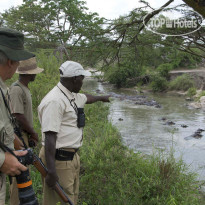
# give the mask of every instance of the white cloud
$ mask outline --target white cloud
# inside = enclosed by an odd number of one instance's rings
[[[8,9],[12,7],[13,6],[21,5],[23,2],[23,0],[0,0],[0,12],[3,12]]]
[[[87,4],[87,6],[91,12],[96,12],[102,17],[113,19],[113,18],[117,18],[121,15],[125,15],[129,13],[130,11],[134,9],[142,6],[144,4],[139,3],[139,1],[137,0],[86,0]],[[149,2],[150,6],[154,8],[155,9],[157,9],[165,4],[168,0],[146,0]],[[180,0],[176,0],[170,5],[172,6],[181,4],[184,1]]]
[[[134,0],[86,0],[87,4],[87,6],[91,12],[96,12],[101,16],[99,17],[104,17],[110,19],[117,18],[121,15],[124,15],[130,13],[128,12],[139,6],[139,4],[138,0],[132,1]]]

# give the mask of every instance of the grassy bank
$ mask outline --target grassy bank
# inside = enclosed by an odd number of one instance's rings
[[[161,153],[152,154],[152,156],[146,157],[139,153],[135,153],[123,146],[119,132],[112,125],[107,119],[109,108],[107,104],[99,103],[90,105],[86,105],[85,109],[86,117],[86,126],[84,130],[84,143],[79,152],[81,159],[80,197],[79,204],[86,205],[122,205],[173,205],[193,205],[202,204],[198,190],[198,184],[195,179],[195,175],[187,172],[188,168],[181,161],[176,162],[171,152],[167,158]],[[37,115],[37,107],[41,100],[52,87],[55,86],[59,79],[58,68],[60,64],[53,56],[47,57],[42,53],[38,56],[39,67],[45,68],[44,73],[38,75],[35,81],[30,86],[33,98],[34,122],[34,126],[40,137],[41,135],[40,130],[40,126]],[[31,175],[33,182],[33,186],[40,202],[42,198],[42,188],[40,175],[33,167]],[[35,150],[38,154],[40,145]],[[12,81],[17,78],[15,76]]]
[[[188,173],[187,168],[182,161],[176,162],[171,151],[168,157],[160,153],[153,154],[152,156],[146,157],[139,153],[135,153],[123,146],[121,142],[121,138],[118,132],[107,120],[108,108],[100,103],[93,105],[86,106],[86,113],[89,119],[86,126],[85,131],[84,145],[80,152],[82,164],[81,175],[80,200],[82,204],[103,204],[118,205],[123,204],[134,205],[139,204],[144,205],[151,204],[161,205],[170,204],[201,204],[199,198],[199,194],[197,190],[198,184],[196,183],[194,174]]]

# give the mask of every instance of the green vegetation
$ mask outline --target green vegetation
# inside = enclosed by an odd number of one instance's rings
[[[197,98],[198,101],[202,96],[205,96],[205,91],[201,91],[201,92]]]
[[[156,73],[152,73],[151,76],[151,82],[150,86],[153,92],[160,92],[165,91],[168,87],[168,83],[167,79],[159,74],[160,73],[154,72]]]
[[[194,97],[192,96],[196,95],[197,91],[196,93],[196,88],[194,87],[192,87],[188,89],[187,94],[188,97]]]
[[[169,72],[173,69],[173,65],[172,65],[169,63],[164,63],[166,64],[162,64],[158,66],[156,70],[159,72],[159,75],[167,79],[169,78]]]
[[[154,154],[150,156],[144,156],[140,153],[135,153],[122,145],[121,138],[118,131],[110,124],[107,118],[109,111],[108,106],[102,103],[98,103],[91,105],[86,105],[85,109],[86,117],[86,126],[84,132],[84,142],[83,146],[80,150],[81,162],[80,195],[80,204],[107,204],[116,205],[125,204],[134,205],[138,204],[144,205],[153,204],[162,205],[166,204],[195,205],[200,204],[200,196],[197,189],[199,185],[196,181],[194,174],[188,172],[188,168],[184,165],[182,161],[177,162],[174,158],[172,151],[167,158],[162,153]],[[40,136],[40,125],[37,116],[37,107],[47,92],[55,86],[59,79],[58,67],[60,62],[51,55],[41,53],[37,55],[39,66],[45,68],[44,72],[38,75],[36,79],[30,86],[33,98],[34,126]],[[35,192],[40,202],[42,199],[42,187],[40,174],[32,167],[31,175]],[[37,154],[41,146],[40,144],[35,150]],[[16,80],[17,75],[15,75],[12,81]]]
[[[106,80],[114,84],[118,87],[130,87],[135,86],[142,81],[142,84],[147,71],[150,73],[157,72],[159,75],[156,81],[151,80],[153,91],[164,91],[168,85],[163,78],[169,79],[168,74],[170,70],[181,68],[196,68],[201,62],[205,55],[205,42],[203,36],[205,27],[203,27],[197,32],[198,37],[196,38],[195,33],[184,36],[173,37],[169,36],[165,37],[154,33],[146,29],[143,23],[143,19],[147,14],[149,5],[146,1],[142,1],[144,7],[134,9],[128,14],[113,20],[108,20],[104,18],[100,18],[96,12],[89,12],[85,1],[81,0],[61,0],[57,1],[49,0],[29,0],[16,7],[13,7],[0,14],[0,26],[10,27],[26,33],[25,46],[35,52],[42,48],[47,49],[56,54],[61,62],[67,59],[79,62],[85,66],[96,67],[105,73]],[[186,20],[197,19],[196,15],[184,4],[183,7],[173,9],[181,12]],[[159,11],[155,13],[154,18],[166,18]],[[183,28],[173,29],[173,32],[186,33]],[[169,33],[170,29],[163,27],[162,29],[165,33]],[[151,18],[146,20],[148,26]],[[159,85],[161,81],[164,85]]]
[[[134,84],[130,83],[129,80],[129,79],[133,79],[134,77],[138,76],[139,72],[139,70],[137,66],[132,62],[126,62],[119,66],[116,65],[112,67],[111,65],[105,72],[105,79],[107,79],[110,83],[114,84],[118,87],[131,87],[136,85],[136,81],[134,79]]]
[[[186,91],[190,88],[194,87],[194,82],[190,77],[189,75],[184,74],[180,76],[179,76],[171,82],[169,87],[170,87],[171,90],[181,90]]]
[[[113,20],[108,20],[99,17],[97,13],[89,12],[85,1],[79,0],[61,0],[57,1],[49,0],[29,0],[0,14],[0,25],[16,29],[26,34],[25,46],[37,54],[38,65],[46,70],[37,76],[36,81],[30,85],[33,98],[34,122],[34,128],[41,137],[40,126],[37,115],[37,108],[41,100],[49,90],[55,86],[59,79],[58,67],[63,62],[69,59],[90,67],[96,67],[105,74],[104,78],[118,87],[129,87],[140,85],[140,91],[143,85],[147,85],[155,92],[161,92],[169,89],[188,91],[188,95],[195,94],[194,82],[186,75],[181,76],[169,83],[169,71],[182,68],[196,68],[204,57],[205,45],[204,35],[205,27],[203,27],[195,33],[186,36],[166,37],[155,34],[145,29],[142,18],[147,15],[146,21],[149,25],[150,18],[148,14],[149,5],[145,0],[143,7],[134,9],[128,14]],[[198,185],[195,180],[194,175],[187,172],[186,166],[181,162],[175,162],[172,153],[165,159],[162,154],[146,157],[139,153],[135,153],[123,146],[118,131],[107,121],[108,109],[105,105],[100,103],[86,106],[87,122],[83,147],[80,151],[82,162],[81,173],[80,204],[109,204],[113,205],[128,204],[152,205],[199,204],[199,194],[197,190]],[[42,197],[41,175],[32,168],[31,174],[35,190],[40,202]],[[179,9],[185,15],[186,19],[196,18],[195,14],[184,6]],[[41,145],[34,150],[38,153]],[[17,74],[9,83],[17,79]],[[154,15],[160,14],[159,9]],[[184,31],[179,28],[179,34]]]

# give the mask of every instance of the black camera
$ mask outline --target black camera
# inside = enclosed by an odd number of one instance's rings
[[[30,177],[29,170],[27,170],[20,173],[22,174],[15,176],[16,178],[19,195],[20,205],[38,205],[38,202],[35,196],[35,194],[32,186],[32,182]],[[27,150],[28,152],[26,155],[22,156],[17,156],[18,161],[22,164],[26,166],[27,165],[29,165],[33,163],[33,153],[32,149],[28,148]]]
[[[77,116],[77,124],[78,128],[84,127],[85,125],[85,119],[84,108],[77,108],[78,111]]]

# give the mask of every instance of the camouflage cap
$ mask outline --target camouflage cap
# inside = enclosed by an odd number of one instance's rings
[[[35,56],[34,54],[24,50],[24,35],[20,32],[12,29],[4,28],[0,28],[0,51],[2,51],[10,60],[17,61],[25,60]]]

